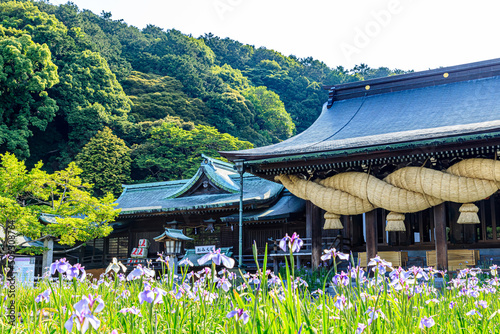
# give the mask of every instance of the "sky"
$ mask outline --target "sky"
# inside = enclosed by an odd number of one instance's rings
[[[423,70],[496,58],[500,58],[500,42],[498,36],[500,29],[500,0],[461,1],[435,0],[272,0],[85,0],[71,0],[81,9],[88,9],[98,14],[104,11],[112,13],[112,19],[122,19],[130,25],[143,28],[150,23],[164,29],[175,29],[195,37],[209,33],[223,38],[228,37],[245,44],[276,50],[285,55],[294,55],[300,58],[311,57],[322,61],[332,68],[339,66],[349,69],[358,64],[364,63],[374,68],[382,66],[407,70]],[[52,4],[60,4],[67,1],[51,0]]]

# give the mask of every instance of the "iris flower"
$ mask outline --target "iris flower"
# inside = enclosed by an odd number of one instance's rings
[[[123,271],[124,273],[128,270],[127,269],[121,262],[122,261],[118,261],[117,258],[113,258],[111,263],[110,263],[106,269],[105,274],[112,270],[116,273],[120,272],[118,271]]]
[[[57,260],[53,263],[50,266],[50,271],[52,275],[57,271],[62,274],[67,272],[71,267],[71,266],[66,260],[66,258],[62,258],[62,259]]]
[[[345,254],[341,252],[337,252],[335,248],[331,248],[333,249],[325,250],[324,251],[325,254],[321,256],[321,260],[324,261],[325,261],[329,260],[338,256],[340,260],[348,260],[349,258],[349,254]]]
[[[66,271],[66,275],[68,279],[72,280],[73,278],[78,279],[81,281],[83,281],[86,277],[86,272],[84,268],[85,267],[82,267],[80,263],[76,263],[75,265],[71,267]],[[80,270],[82,273],[80,277],[79,279],[78,277],[80,274]]]
[[[242,321],[244,325],[245,324],[246,324],[250,318],[247,312],[242,309],[235,309],[227,314],[226,317],[228,318],[232,318],[234,317],[236,321]]]
[[[355,332],[355,334],[359,334],[363,333],[367,326],[361,323],[358,323],[358,326]]]
[[[143,268],[141,264],[138,264],[137,267],[133,268],[135,269],[131,271],[127,277],[128,282],[129,281],[137,279],[143,276],[144,275],[148,277],[154,277],[155,273],[154,270],[144,267]]]
[[[433,318],[431,317],[423,317],[420,322],[419,327],[421,329],[429,328],[434,326],[435,324],[435,322]]]
[[[118,313],[126,314],[128,313],[141,316],[141,313],[139,309],[134,306],[133,306],[129,308],[123,308],[117,312],[120,312]]]
[[[182,260],[177,264],[182,265],[194,266],[194,265],[188,258],[186,258]]]
[[[217,249],[217,250],[206,254],[197,260],[198,264],[201,265],[211,260],[217,265],[219,265],[222,263],[225,267],[230,269],[234,267],[235,263],[234,259],[233,259],[229,257],[224,254],[222,254],[220,249]]]
[[[168,293],[162,289],[158,288],[155,288],[151,289],[151,287],[148,283],[144,283],[144,290],[138,295],[140,303],[141,304],[146,301],[146,302],[154,304],[161,303],[163,302],[162,297],[166,295]]]
[[[40,303],[38,302],[44,301],[49,302],[49,297],[51,293],[51,291],[49,288],[42,293],[38,295],[35,299],[35,302]]]
[[[294,232],[292,236],[291,237],[286,234],[284,238],[280,240],[279,247],[285,252],[287,252],[287,246],[291,249],[292,253],[294,253],[299,252],[304,243],[302,239],[300,239],[298,234]]]
[[[95,303],[99,301],[99,305],[95,308],[94,312],[96,313],[100,312],[104,308],[104,304],[100,297],[94,298],[90,295],[91,299],[85,297],[80,301],[74,305],[75,312],[72,315],[66,322],[64,326],[71,333],[74,324],[76,323],[77,330],[84,334],[88,330],[90,325],[97,331],[100,325],[100,320],[95,317],[92,312]]]

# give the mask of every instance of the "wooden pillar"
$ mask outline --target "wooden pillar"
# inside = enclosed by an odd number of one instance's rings
[[[367,265],[370,259],[375,257],[377,253],[377,245],[378,241],[377,230],[377,213],[376,209],[369,212],[365,213],[365,221],[366,241]]]
[[[43,252],[42,263],[42,276],[44,275],[47,269],[53,262],[54,241],[52,237],[51,236],[47,236],[44,240],[44,247],[49,249]]]
[[[311,265],[313,270],[317,269],[320,263],[321,259],[320,259],[322,251],[322,224],[321,209],[312,203],[308,201],[306,203],[306,231],[310,229],[311,237]]]
[[[435,232],[436,263],[438,270],[444,270],[448,269],[447,245],[446,234],[446,214],[445,203],[441,203],[433,208]]]

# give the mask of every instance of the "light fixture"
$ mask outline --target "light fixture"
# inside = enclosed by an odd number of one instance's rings
[[[165,254],[169,254],[173,255],[181,253],[182,245],[182,241],[193,240],[193,239],[188,237],[183,234],[182,230],[178,229],[170,229],[166,228],[164,233],[154,239],[155,241],[160,242],[164,242],[165,246]]]

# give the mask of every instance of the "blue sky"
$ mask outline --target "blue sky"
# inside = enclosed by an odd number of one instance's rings
[[[113,13],[112,19],[122,19],[129,24],[141,28],[151,24],[167,29],[176,29],[196,37],[210,32],[220,37],[228,37],[257,47],[264,46],[287,55],[293,54],[298,57],[311,56],[324,62],[331,67],[342,66],[350,69],[356,64],[365,63],[372,67],[386,66],[392,68],[423,70],[444,66],[448,66],[500,57],[500,42],[497,36],[500,31],[500,1],[480,0],[476,1],[422,0],[301,0],[175,0],[73,0],[80,8],[99,13],[103,10]],[[64,2],[59,0],[50,0],[56,5]]]

